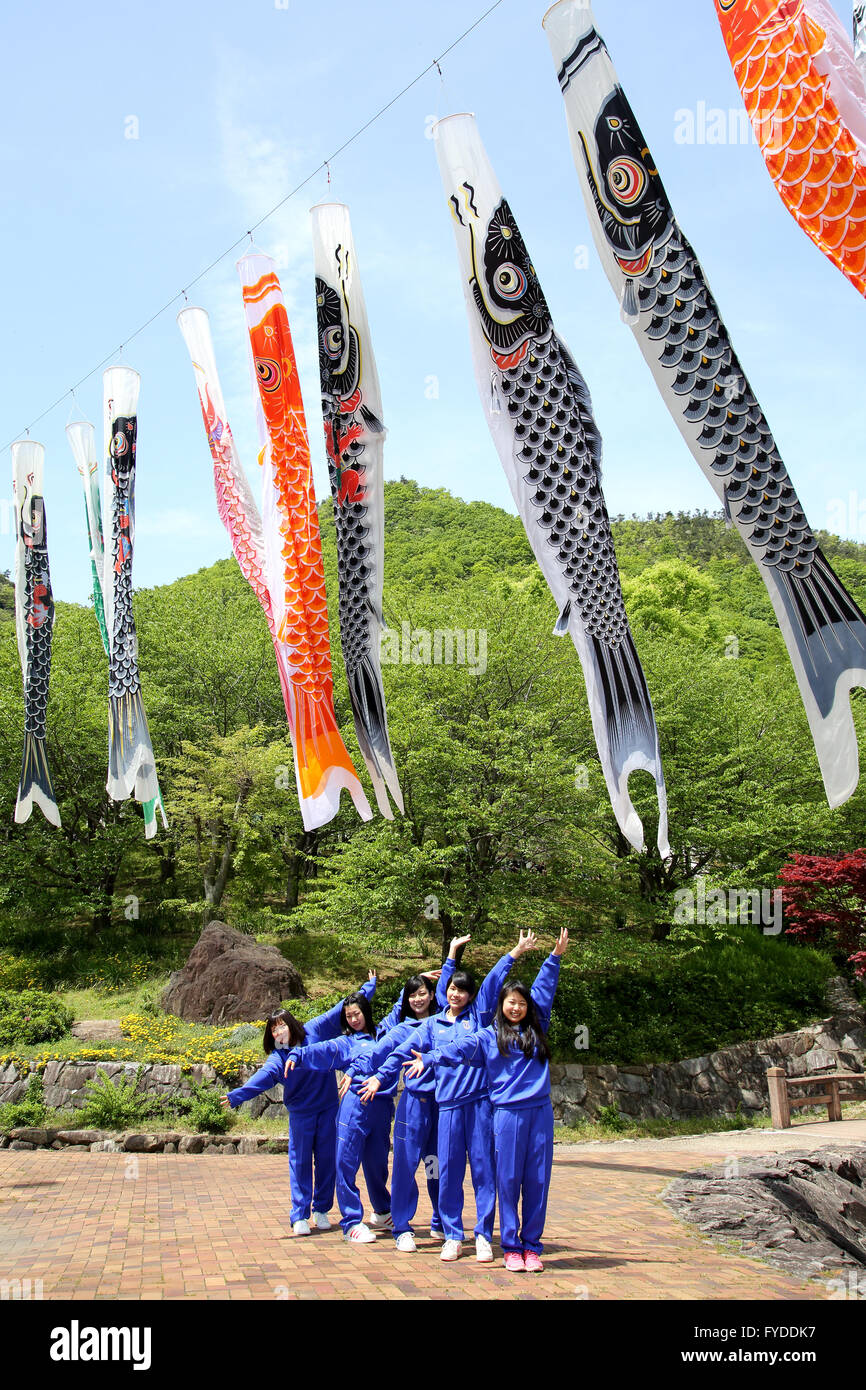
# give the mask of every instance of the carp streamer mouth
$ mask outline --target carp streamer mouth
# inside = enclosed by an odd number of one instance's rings
[[[653,254],[652,244],[638,260],[627,260],[615,253],[615,258],[625,274],[632,277],[637,277],[643,275],[649,267]]]

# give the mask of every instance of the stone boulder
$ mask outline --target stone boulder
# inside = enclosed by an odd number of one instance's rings
[[[184,967],[172,975],[158,1002],[164,1010],[188,1021],[219,1025],[265,1018],[286,999],[306,997],[298,970],[274,946],[266,946],[218,921],[212,921],[203,930]]]

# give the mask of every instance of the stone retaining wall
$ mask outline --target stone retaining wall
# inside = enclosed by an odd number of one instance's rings
[[[782,1065],[791,1077],[835,1069],[866,1071],[866,1016],[853,998],[840,1000],[846,1010],[798,1031],[766,1039],[741,1043],[704,1056],[671,1063],[648,1065],[551,1065],[551,1091],[556,1121],[567,1124],[594,1118],[603,1107],[613,1106],[626,1118],[684,1118],[735,1113],[739,1107],[744,1113],[770,1113],[765,1075],[769,1066]],[[211,1067],[202,1063],[183,1073],[179,1065],[126,1062],[87,1062],[63,1059],[49,1062],[43,1073],[45,1104],[55,1109],[78,1109],[86,1103],[85,1087],[100,1071],[114,1077],[136,1078],[137,1090],[161,1098],[189,1094],[191,1081],[225,1087]],[[0,1070],[0,1104],[23,1098],[29,1073],[10,1064]],[[280,1085],[247,1103],[244,1111],[252,1117],[285,1115]],[[241,1068],[241,1079],[246,1080],[254,1068]]]
[[[150,1132],[126,1131],[121,1133],[92,1129],[80,1130],[23,1127],[12,1129],[8,1135],[0,1137],[0,1149],[8,1148],[15,1151],[45,1148],[100,1152],[210,1154],[231,1155],[265,1153],[287,1153],[288,1137],[282,1137],[197,1134],[181,1134],[171,1130]]]
[[[615,1106],[622,1117],[629,1119],[659,1117],[682,1119],[735,1113],[739,1107],[744,1114],[770,1113],[766,1071],[771,1066],[783,1066],[790,1077],[834,1070],[866,1071],[866,1018],[861,1008],[856,1008],[785,1035],[741,1043],[704,1056],[667,1064],[619,1066],[607,1065],[551,1065],[551,1088],[555,1117],[559,1123],[573,1124],[596,1116],[602,1107]]]

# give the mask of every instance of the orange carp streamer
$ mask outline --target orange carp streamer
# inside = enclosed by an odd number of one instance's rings
[[[263,446],[260,460],[264,469],[262,519],[265,537],[265,565],[277,640],[291,652],[288,663],[291,729],[300,802],[306,823],[321,824],[337,813],[341,788],[347,788],[363,820],[373,816],[337,725],[334,709],[327,603],[321,545],[303,403],[292,340],[279,282],[269,257],[252,253],[238,262],[259,402],[259,425]]]
[[[808,236],[862,294],[866,294],[866,89],[849,40],[833,10],[822,0],[786,0],[715,0],[716,10],[733,70],[770,174],[786,206]]]

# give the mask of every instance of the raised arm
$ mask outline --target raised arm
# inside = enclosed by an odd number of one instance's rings
[[[535,1005],[542,1030],[546,1033],[550,1026],[552,1006],[560,974],[560,957],[551,954],[542,965],[531,988],[531,996]]]
[[[345,999],[341,999],[338,1003],[324,1013],[311,1020],[304,1025],[308,1044],[312,1045],[323,1041],[339,1037],[341,1028],[341,1015]],[[367,980],[357,992],[363,994],[370,1000],[375,993],[377,980],[375,972],[370,971]]]
[[[440,1009],[446,1008],[448,1003],[447,994],[447,986],[455,971],[456,967],[456,962],[450,955],[443,964],[436,988],[436,1002]]]
[[[538,938],[534,932],[521,930],[518,943],[511,951],[501,958],[485,978],[479,990],[476,1001],[480,1027],[488,1026],[493,1019],[500,990],[515,964],[523,954],[536,948]]]

